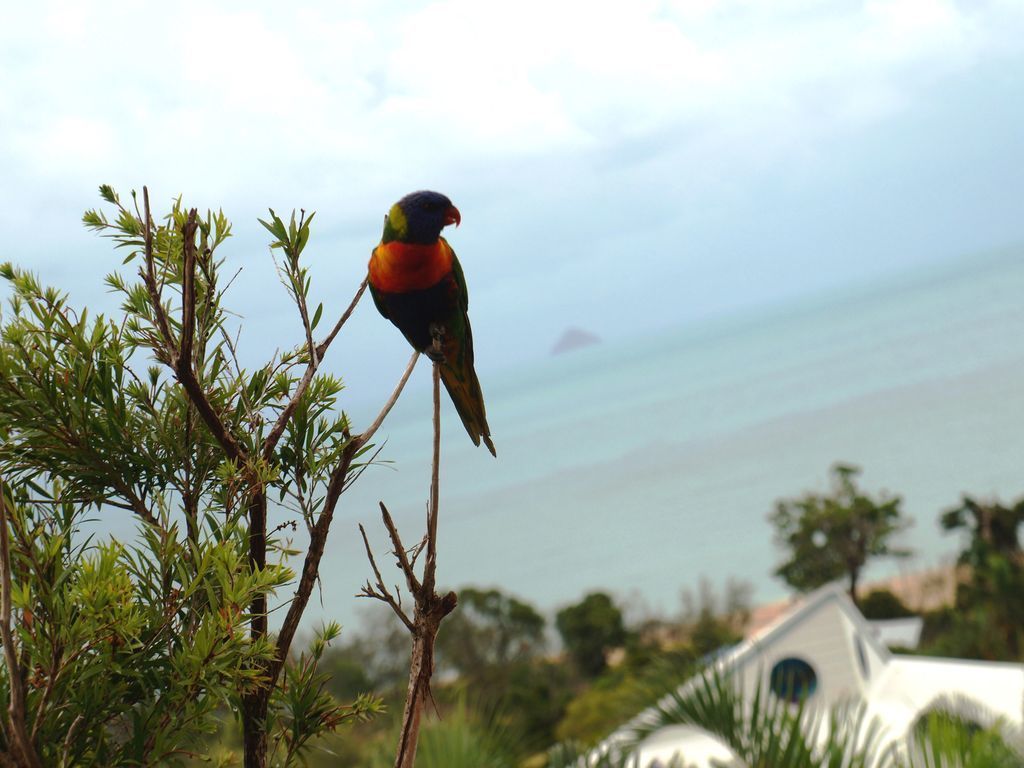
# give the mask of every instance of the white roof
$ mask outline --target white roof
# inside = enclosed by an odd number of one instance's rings
[[[875,716],[900,735],[905,735],[922,713],[940,701],[954,707],[967,704],[973,717],[983,726],[991,726],[997,719],[1019,728],[1022,723],[1022,707],[1024,703],[1024,665],[1019,664],[896,655],[872,686],[867,697],[869,717]]]
[[[942,700],[952,705],[968,700],[982,706],[972,708],[971,716],[985,726],[999,720],[1019,728],[1022,724],[1022,705],[1024,701],[1024,665],[1017,664],[892,655],[843,591],[832,585],[815,591],[793,609],[719,657],[713,666],[736,676],[748,698],[759,683],[768,691],[771,668],[782,659],[797,659],[807,662],[814,670],[818,684],[809,702],[826,708],[857,697],[867,704],[867,722],[877,717],[887,742],[902,740],[919,717]],[[640,745],[641,766],[657,759],[665,763],[678,751],[689,765],[708,766],[712,758],[726,760],[732,753],[708,735],[691,727],[673,726],[654,733]],[[677,689],[683,694],[698,681],[692,678]],[[612,736],[607,744],[620,740],[630,724]],[[646,720],[654,715],[650,709],[631,722]]]
[[[880,620],[871,620],[869,624],[876,637],[888,648],[898,647],[908,649],[915,649],[919,644],[924,622],[923,618],[916,616],[903,618]]]

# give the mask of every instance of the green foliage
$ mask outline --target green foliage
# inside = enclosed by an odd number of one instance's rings
[[[293,765],[297,759],[304,761],[310,750],[310,741],[336,730],[342,724],[365,721],[383,710],[380,698],[367,693],[359,693],[350,706],[340,706],[327,690],[328,675],[319,668],[325,649],[340,633],[340,626],[334,622],[323,628],[313,641],[308,651],[301,654],[297,660],[286,666],[284,682],[275,690],[272,706],[277,722],[273,730],[277,737],[271,753],[272,761],[281,752],[281,765]]]
[[[544,659],[536,659],[528,662],[524,661],[511,665],[489,679],[495,683],[487,683],[481,688],[504,704],[506,714],[514,719],[518,729],[523,735],[523,747],[528,750],[539,750],[555,741],[555,729],[564,716],[567,706],[572,698],[576,678],[565,663]]]
[[[347,633],[344,640],[325,651],[320,665],[329,675],[328,688],[338,699],[345,700],[370,691],[389,692],[401,688],[403,693],[407,682],[410,649],[408,631],[404,626],[393,621],[391,615],[383,612],[366,616],[359,633]]]
[[[742,639],[744,629],[750,617],[750,597],[753,587],[747,582],[728,579],[720,595],[707,579],[701,579],[695,595],[688,590],[683,591],[684,614],[682,620],[690,646],[697,657],[713,653]]]
[[[9,524],[18,650],[24,664],[31,741],[47,764],[106,765],[173,764],[201,749],[225,712],[240,710],[255,690],[268,693],[265,724],[282,766],[305,761],[319,735],[378,711],[378,701],[364,696],[345,706],[329,696],[320,663],[334,627],[283,670],[270,697],[268,672],[287,655],[259,628],[267,596],[296,581],[288,560],[294,553],[281,531],[315,524],[324,512],[329,483],[351,441],[347,417],[339,410],[340,379],[309,369],[313,330],[323,311],[306,312],[311,278],[299,259],[309,240],[311,214],[285,223],[271,212],[272,247],[285,255],[278,273],[299,311],[305,342],[247,371],[237,357],[238,320],[226,307],[219,248],[231,234],[231,225],[220,211],[198,216],[177,199],[165,217],[150,227],[134,196],[126,203],[106,185],[99,190],[108,210],[86,211],[83,224],[113,241],[137,271],[109,274],[105,283],[121,298],[120,311],[110,318],[73,307],[67,296],[10,264],[0,265],[0,276],[11,288],[7,308],[0,316],[0,478],[14,489]],[[132,542],[86,535],[91,515],[105,519],[130,512],[140,530]],[[268,497],[277,503],[265,540],[252,526]],[[7,696],[13,682],[5,671],[0,681]]]
[[[482,590],[470,586],[459,590],[459,604],[456,610],[443,624],[437,638],[439,664],[452,668],[461,676],[472,679],[483,677],[490,666],[509,664],[530,658],[543,650],[545,620],[532,606],[496,589]]]
[[[570,741],[557,744],[548,751],[545,762],[540,768],[650,768],[650,766],[641,764],[639,755],[630,752],[612,749],[595,752],[590,748]],[[663,768],[689,768],[680,754],[676,755],[667,764],[662,763]]]
[[[420,768],[517,768],[521,735],[509,725],[501,709],[485,703],[469,704],[465,697],[460,697],[453,706],[439,716],[424,723],[416,755],[416,765]],[[384,740],[365,768],[390,768],[394,763],[394,747],[398,739],[397,729]]]
[[[913,616],[915,614],[890,590],[882,588],[873,590],[860,600],[859,609],[866,618],[873,620],[880,620],[904,618]]]
[[[586,689],[569,703],[564,716],[555,733],[556,737],[561,741],[591,746],[613,729],[638,711],[636,681],[630,678],[613,680],[600,680]]]
[[[1004,737],[1001,727],[983,728],[976,722],[958,713],[954,707],[939,707],[920,718],[914,728],[910,743],[910,751],[913,768],[1020,768],[1024,763],[1024,751],[1019,743],[1013,744]]]
[[[798,498],[778,501],[769,519],[775,530],[776,543],[787,552],[788,559],[774,572],[798,591],[808,591],[844,576],[848,579],[851,598],[856,602],[856,588],[862,568],[871,557],[900,557],[908,555],[909,551],[891,547],[890,538],[911,524],[901,515],[901,497],[884,495],[877,499],[860,492],[855,481],[860,469],[851,465],[835,464],[832,469],[832,491],[827,495],[808,493]]]
[[[215,709],[238,690],[258,683],[257,662],[273,652],[268,643],[249,640],[244,609],[258,593],[281,584],[281,572],[274,569],[254,573],[245,568],[245,553],[238,536],[207,537],[185,544],[176,538],[177,528],[170,524],[165,534],[146,528],[135,546],[111,541],[78,543],[77,529],[85,523],[85,510],[79,505],[61,500],[65,488],[26,482],[7,492],[14,609],[18,617],[17,638],[26,689],[27,727],[44,764],[105,765],[176,764],[195,747],[198,736],[213,729]],[[11,681],[5,668],[2,680],[4,697],[9,695]]]
[[[442,626],[437,639],[438,667],[458,673],[460,689],[472,691],[475,698],[488,706],[501,706],[506,721],[521,735],[521,753],[552,743],[555,725],[561,719],[572,693],[573,675],[561,666],[543,659],[545,619],[533,606],[499,590],[465,587],[459,590],[459,606]]]
[[[987,504],[979,502],[970,496],[964,495],[959,506],[946,510],[939,519],[945,531],[965,530],[970,534],[969,543],[960,556],[960,563],[975,567],[982,566],[989,555],[996,554],[1013,559],[1019,559],[1022,553],[1019,535],[1020,526],[1024,523],[1024,496],[1008,507],[996,501]]]
[[[672,650],[647,649],[643,654],[630,653],[623,664],[607,671],[570,702],[556,732],[558,740],[579,745],[591,745],[675,688],[683,681],[693,675],[697,667],[697,658],[691,650],[684,649]]]
[[[685,688],[671,693],[654,708],[650,717],[634,722],[628,736],[628,743],[637,744],[648,735],[667,725],[680,724],[696,726],[715,736],[733,752],[742,765],[762,768],[887,768],[896,764],[893,752],[882,748],[879,723],[865,721],[865,706],[850,703],[826,712],[808,706],[807,699],[794,706],[771,694],[758,684],[749,700],[744,699],[735,680],[717,671],[711,670],[704,673]]]
[[[967,578],[958,586],[955,611],[941,618],[947,631],[932,644],[931,651],[992,660],[1024,660],[1024,552],[1021,548],[1019,531],[1024,519],[1024,498],[1008,506],[996,502],[981,503],[965,495],[959,506],[946,511],[941,517],[941,525],[948,531],[966,531],[970,538],[958,561],[966,568]],[[927,628],[932,635],[937,621]]]
[[[581,673],[588,677],[597,677],[607,666],[606,654],[610,650],[623,645],[627,638],[621,612],[608,595],[603,593],[590,593],[578,604],[564,608],[556,616],[556,626],[567,651]]]

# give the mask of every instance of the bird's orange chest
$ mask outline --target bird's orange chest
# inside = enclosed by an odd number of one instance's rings
[[[391,293],[400,293],[426,289],[435,285],[451,271],[453,254],[451,249],[442,237],[434,244],[411,244],[394,241],[378,245],[373,251],[369,264],[369,281],[378,290]]]

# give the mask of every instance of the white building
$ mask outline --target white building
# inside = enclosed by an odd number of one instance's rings
[[[940,700],[969,700],[980,705],[978,715],[991,722],[980,722],[986,727],[998,720],[1015,729],[1021,728],[1024,703],[1024,665],[1018,664],[895,655],[880,641],[878,634],[840,588],[829,586],[816,591],[784,615],[720,657],[715,664],[737,680],[745,697],[750,698],[760,682],[763,691],[775,690],[786,696],[787,690],[778,691],[784,679],[809,698],[808,705],[827,708],[856,698],[866,702],[866,722],[876,719],[884,727],[884,744],[904,740],[919,717]],[[681,754],[687,766],[711,766],[711,760],[729,761],[733,754],[710,735],[688,726],[667,726],[640,743],[640,766],[667,764],[673,755]],[[685,682],[680,691],[695,683]]]

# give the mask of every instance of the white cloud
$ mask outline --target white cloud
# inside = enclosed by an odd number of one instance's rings
[[[377,221],[381,207],[409,188],[429,185],[460,194],[460,205],[472,205],[498,240],[476,243],[480,265],[545,259],[544,243],[571,231],[574,242],[558,246],[559,259],[610,265],[632,237],[648,237],[656,229],[671,242],[636,258],[667,261],[679,235],[706,220],[725,230],[764,178],[815,178],[829,168],[837,142],[913,113],[933,83],[1003,55],[1019,56],[1024,44],[1024,5],[1017,0],[867,0],[861,3],[809,0],[644,0],[626,3],[536,0],[507,3],[462,0],[393,4],[358,1],[308,4],[185,2],[176,10],[121,0],[97,4],[51,1],[13,6],[0,30],[0,205],[0,224],[17,239],[38,215],[70,223],[93,199],[95,185],[109,180],[122,188],[147,182],[163,200],[181,191],[202,204],[223,204],[232,216],[251,216],[267,205],[320,208],[321,227]],[[587,241],[592,230],[605,238],[598,248]],[[468,225],[459,240],[472,240]]]
[[[138,169],[158,173],[172,153],[179,171],[231,180],[239,191],[251,186],[264,161],[281,173],[290,166],[347,165],[356,168],[422,170],[448,165],[467,155],[514,157],[518,154],[590,150],[685,123],[739,136],[763,124],[815,131],[815,121],[881,119],[900,107],[906,68],[944,68],[980,54],[992,34],[983,15],[967,13],[948,0],[869,0],[862,7],[796,1],[768,4],[737,0],[687,0],[597,4],[571,0],[525,0],[517,4],[442,0],[402,15],[371,4],[313,5],[296,12],[265,3],[245,7],[187,4],[179,13],[125,2],[101,6],[56,2],[21,10],[0,35],[5,93],[0,109],[1,163],[28,179],[65,162],[70,173],[91,176]],[[70,158],[76,132],[82,137],[81,157]]]

